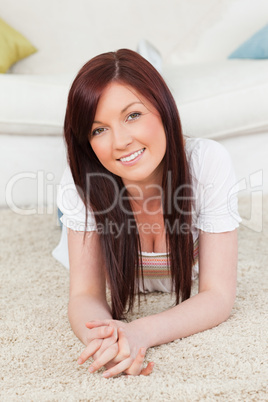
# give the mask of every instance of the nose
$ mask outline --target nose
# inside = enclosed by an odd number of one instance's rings
[[[127,128],[123,126],[118,126],[114,129],[113,136],[113,143],[114,149],[124,149],[128,147],[132,142],[133,139],[132,138],[131,134]]]

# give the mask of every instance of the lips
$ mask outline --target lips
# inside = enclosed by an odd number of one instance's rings
[[[143,149],[142,149],[138,151],[136,151],[123,157],[117,160],[120,160],[122,162],[129,162],[133,160],[143,153],[145,149],[144,147]]]

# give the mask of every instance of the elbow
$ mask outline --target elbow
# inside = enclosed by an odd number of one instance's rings
[[[71,315],[71,309],[72,311],[71,306],[71,301],[70,299],[68,303],[68,307],[67,312],[69,321],[70,321]]]
[[[75,314],[75,309],[73,304],[74,304],[72,299],[70,298],[68,303],[68,307],[67,312],[69,322],[72,328],[72,326],[73,318]]]
[[[236,293],[235,291],[227,294],[218,293],[217,295],[218,305],[218,325],[227,320],[228,320],[232,312],[236,297]]]
[[[220,324],[227,320],[230,316],[235,302],[236,297],[236,293],[235,289],[225,292],[221,289],[217,289],[207,289],[202,291],[207,295],[207,312],[210,311],[210,317],[211,328]]]

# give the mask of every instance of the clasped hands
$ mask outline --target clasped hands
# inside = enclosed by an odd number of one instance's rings
[[[123,373],[130,375],[149,375],[153,370],[154,363],[150,362],[145,368],[143,367],[146,351],[146,347],[142,347],[142,340],[133,330],[130,326],[130,324],[115,320],[107,320],[101,321],[97,320],[86,323],[86,327],[90,330],[87,339],[87,345],[78,360],[78,364],[83,364],[88,358],[92,356],[94,361],[89,368],[89,372],[95,372],[105,365],[106,371],[103,373],[103,377],[108,378]]]

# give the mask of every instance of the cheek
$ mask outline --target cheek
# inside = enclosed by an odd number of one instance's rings
[[[164,129],[162,125],[157,121],[156,121],[148,127],[148,132],[147,130],[148,135],[147,137],[150,143],[154,145],[155,148],[161,152],[161,151],[165,152],[166,148],[166,137]]]
[[[148,138],[151,140],[156,140],[161,141],[161,143],[165,142],[165,134],[163,126],[161,120],[157,118],[153,118],[150,122],[149,120],[146,126],[146,131],[148,134]]]
[[[95,141],[91,141],[91,146],[93,150],[97,157],[100,161],[105,159],[107,157],[108,151],[107,153],[108,148],[107,145],[105,146],[100,139],[96,139]]]

